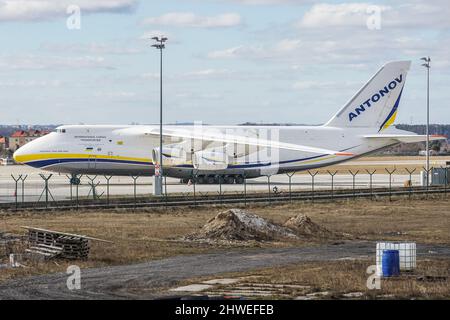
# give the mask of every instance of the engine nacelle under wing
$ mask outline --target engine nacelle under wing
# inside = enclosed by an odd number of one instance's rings
[[[183,146],[179,144],[174,144],[176,145],[163,146],[162,157],[164,167],[165,166],[173,166],[182,165],[188,163],[190,159],[190,156],[183,147]],[[156,148],[152,150],[153,160],[154,163],[160,163],[160,148]]]

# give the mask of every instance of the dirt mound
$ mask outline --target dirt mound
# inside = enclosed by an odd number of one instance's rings
[[[216,241],[220,240],[233,241],[247,241],[251,240],[260,241],[268,241],[292,239],[297,239],[297,236],[288,228],[274,224],[258,216],[239,209],[231,209],[220,213],[206,223],[199,232],[187,236],[183,239],[190,240],[197,240]]]
[[[284,223],[284,227],[291,229],[296,235],[303,238],[307,237],[308,238],[336,238],[336,234],[321,226],[313,222],[308,216],[301,214],[296,216],[289,219]]]

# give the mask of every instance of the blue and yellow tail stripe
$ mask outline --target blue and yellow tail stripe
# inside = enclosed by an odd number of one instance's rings
[[[391,111],[384,122],[382,124],[379,129],[379,132],[386,129],[392,125],[395,122],[398,111],[398,109],[400,102],[403,90],[403,88],[402,88],[396,102],[393,107]]]

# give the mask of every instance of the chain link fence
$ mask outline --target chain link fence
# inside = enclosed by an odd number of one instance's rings
[[[164,195],[160,197],[152,197],[153,177],[81,175],[75,176],[45,173],[13,174],[9,177],[0,176],[0,207],[4,209],[63,207],[77,208],[91,205],[104,206],[137,206],[154,201],[160,204],[175,204],[184,202],[195,205],[208,202],[222,204],[227,202],[236,201],[245,203],[253,201],[283,201],[304,200],[315,201],[319,199],[328,199],[366,197],[373,198],[378,195],[391,197],[400,194],[410,197],[418,193],[443,192],[446,197],[448,186],[448,167],[430,168],[428,173],[424,167],[420,175],[417,169],[404,168],[403,170],[389,168],[373,170],[363,169],[354,170],[318,171],[312,170],[301,173],[292,172],[246,180],[245,171],[235,179],[225,179],[221,177],[209,179],[193,173],[187,184],[173,178],[164,177]]]

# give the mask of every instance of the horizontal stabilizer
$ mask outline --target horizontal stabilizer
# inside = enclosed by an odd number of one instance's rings
[[[425,135],[405,135],[385,134],[377,134],[373,135],[365,135],[364,138],[371,139],[393,140],[396,141],[403,143],[412,143],[423,142],[427,140],[427,136]],[[447,138],[446,136],[438,135],[430,135],[430,141],[442,140],[446,140]]]

